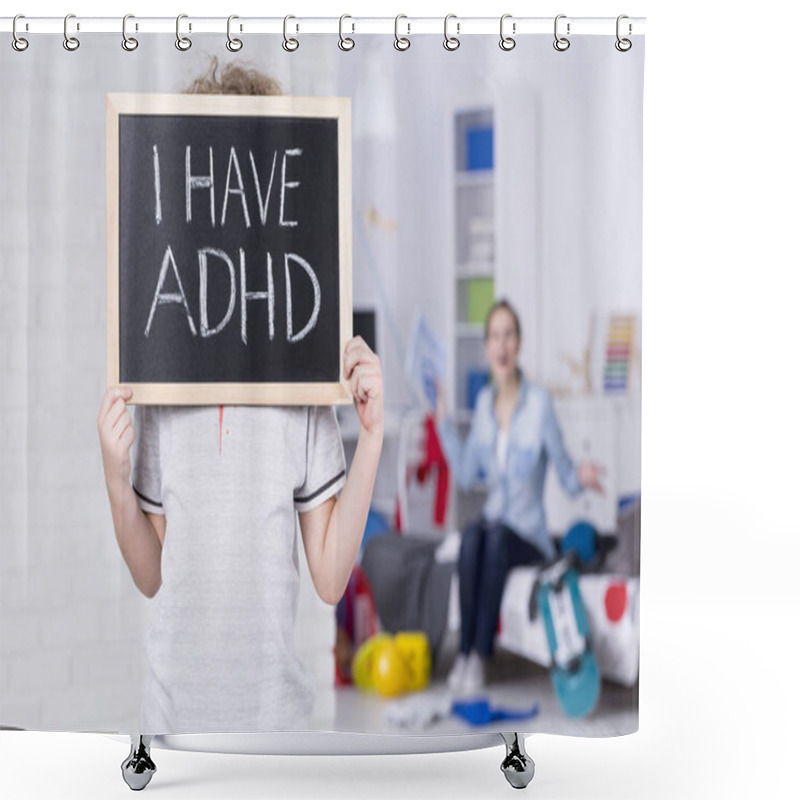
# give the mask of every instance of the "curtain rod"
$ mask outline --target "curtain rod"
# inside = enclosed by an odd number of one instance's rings
[[[444,34],[445,17],[358,17],[346,15],[341,21],[338,17],[233,17],[230,30],[236,34],[282,34],[287,30],[292,35],[315,34],[383,34],[407,36],[418,34]],[[559,30],[571,34],[616,35],[617,18],[559,16]],[[500,34],[500,17],[461,17],[450,15],[448,29],[449,35]],[[84,17],[70,15],[68,21],[69,34],[122,33],[123,17]],[[554,17],[515,17],[505,14],[504,35],[514,36],[554,32]],[[17,34],[65,34],[65,17],[50,17],[20,16],[17,22]],[[182,35],[213,33],[227,35],[228,17],[201,17],[181,15],[180,26]],[[126,26],[128,35],[151,33],[175,33],[177,22],[175,17],[141,17],[129,16]],[[626,36],[644,33],[646,17],[625,17],[620,31]],[[13,17],[1,17],[0,32],[11,33],[13,29]]]

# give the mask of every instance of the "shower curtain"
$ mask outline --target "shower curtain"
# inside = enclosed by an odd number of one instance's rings
[[[247,37],[236,53],[217,35],[199,35],[182,51],[171,34],[144,35],[135,51],[121,48],[119,34],[86,34],[71,52],[57,35],[38,36],[20,53],[4,44],[0,77],[2,421],[0,725],[29,730],[171,733],[302,730],[435,735],[506,729],[598,736],[626,734],[638,729],[643,36],[621,50],[612,34],[575,36],[563,51],[546,35],[530,35],[504,50],[495,35],[465,36],[456,50],[443,47],[441,37],[420,35],[403,51],[386,35],[356,35],[351,49],[337,47],[336,35],[302,37],[294,52],[276,34]],[[368,377],[358,387],[342,364],[352,335]],[[167,367],[136,377],[127,344]],[[315,393],[315,382],[338,387],[337,400]],[[133,385],[132,396],[116,400],[119,385]],[[311,374],[317,355],[328,371]],[[288,393],[268,394],[275,381]]]

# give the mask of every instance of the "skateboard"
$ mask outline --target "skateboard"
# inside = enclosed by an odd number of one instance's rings
[[[536,596],[538,608],[543,618],[551,659],[550,674],[556,697],[563,711],[570,717],[582,717],[590,714],[597,704],[600,692],[600,675],[590,641],[588,620],[578,587],[578,571],[575,566],[573,555],[568,553],[550,566],[544,569],[540,575]]]

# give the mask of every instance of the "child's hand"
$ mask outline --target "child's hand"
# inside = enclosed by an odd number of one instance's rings
[[[383,429],[383,408],[382,375],[379,358],[369,347],[359,335],[348,341],[345,347],[343,361],[345,379],[350,380],[350,387],[354,398],[354,402],[362,427],[365,431],[382,437]]]
[[[128,386],[108,388],[103,397],[97,420],[106,483],[110,490],[120,488],[130,483],[131,466],[129,450],[134,440],[134,431],[131,417],[128,411],[126,403],[132,396],[132,389]]]

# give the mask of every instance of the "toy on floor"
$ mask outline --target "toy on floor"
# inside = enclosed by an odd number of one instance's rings
[[[483,726],[497,721],[530,719],[538,715],[539,708],[538,703],[534,703],[530,708],[521,710],[508,709],[490,705],[488,698],[476,698],[468,700],[460,700],[452,703],[452,713],[460,717],[473,726]]]
[[[424,632],[400,632],[393,636],[387,633],[379,633],[369,638],[358,650],[353,660],[353,679],[357,687],[365,691],[375,691],[383,696],[390,697],[410,691],[418,691],[426,687],[430,677],[432,664],[429,644]]]
[[[398,632],[394,637],[394,641],[404,660],[408,669],[407,691],[418,691],[424,689],[428,684],[432,669],[432,656],[427,637],[423,632]]]
[[[385,710],[385,719],[388,724],[396,727],[411,728],[422,728],[427,727],[440,720],[449,717],[452,712],[452,698],[449,693],[429,692],[419,692],[407,697],[388,703]]]
[[[591,713],[598,701],[601,687],[599,671],[590,641],[588,620],[579,590],[577,565],[593,558],[595,549],[590,545],[592,528],[586,523],[578,523],[562,541],[562,556],[552,565],[541,571],[535,591],[536,604],[543,617],[551,659],[550,675],[557,699],[563,711],[570,717],[582,717]]]
[[[429,692],[419,693],[388,704],[385,713],[387,723],[396,727],[413,728],[428,727],[435,722],[453,715],[459,717],[473,726],[484,726],[496,721],[530,719],[538,715],[539,707],[537,703],[526,709],[519,710],[491,706],[488,697],[484,697],[454,701],[451,693]]]

